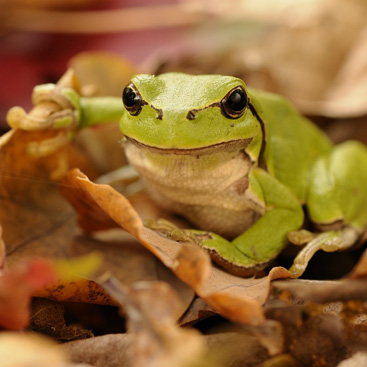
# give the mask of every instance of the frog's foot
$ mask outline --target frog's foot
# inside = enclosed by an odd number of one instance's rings
[[[194,231],[180,228],[171,222],[165,219],[160,218],[156,220],[145,220],[144,223],[145,226],[161,234],[167,238],[179,242],[185,242],[197,245],[200,245],[200,239],[195,235]]]
[[[296,244],[303,244],[305,238],[312,238],[298,254],[294,260],[293,264],[289,270],[293,278],[297,278],[301,276],[305,270],[310,260],[317,251],[322,250],[326,252],[333,252],[346,250],[354,245],[357,241],[360,235],[356,229],[351,227],[346,227],[337,231],[329,231],[310,236],[310,232],[293,232],[289,235],[289,239]]]
[[[239,250],[234,244],[218,235],[210,232],[193,231],[196,236],[200,239],[200,246],[208,252],[214,262],[220,267],[226,270],[227,272],[240,277],[250,277],[259,273],[271,263],[276,256],[276,255],[271,258],[260,260],[256,258],[256,253],[254,257]]]
[[[174,241],[194,244],[204,249],[209,254],[211,258],[219,267],[223,268],[228,272],[234,275],[244,277],[250,277],[260,272],[276,257],[277,253],[273,257],[260,261],[256,256],[254,248],[250,250],[248,255],[238,249],[236,245],[214,233],[198,230],[181,229],[172,223],[164,219],[145,221],[146,226],[160,233],[166,237]]]

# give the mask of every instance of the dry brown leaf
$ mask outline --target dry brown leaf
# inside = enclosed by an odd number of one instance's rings
[[[27,154],[27,145],[32,142],[43,140],[53,135],[55,131],[25,132],[17,130],[6,144],[0,149],[0,223],[3,229],[3,239],[6,246],[7,264],[11,269],[21,259],[37,256],[54,259],[67,259],[97,250],[106,256],[102,271],[113,269],[117,278],[128,283],[145,279],[156,280],[166,280],[176,288],[182,296],[183,304],[182,314],[193,299],[193,292],[168,271],[150,254],[124,234],[121,228],[117,237],[110,239],[94,239],[83,235],[76,223],[74,212],[59,192],[58,183],[50,180],[50,174],[58,165],[59,159],[67,158],[70,167],[82,167],[89,171],[92,176],[96,177],[96,171],[85,156],[72,145],[68,145],[49,156],[36,159]],[[34,294],[39,296],[62,300],[110,304],[114,302],[97,283],[88,279],[79,278],[73,281],[64,281]],[[76,190],[71,187],[63,186],[64,190]]]
[[[131,332],[126,334],[112,334],[66,343],[60,346],[69,356],[74,363],[90,363],[97,367],[124,367],[134,366],[131,352],[134,347],[134,336]],[[202,336],[208,351],[207,357],[213,366],[213,361],[226,361],[222,365],[231,366],[252,366],[257,365],[269,358],[269,354],[267,350],[258,339],[251,332],[241,331],[224,331]],[[279,335],[271,333],[268,336],[279,340]]]
[[[205,343],[199,332],[193,329],[179,327],[176,323],[181,308],[178,294],[165,282],[144,282],[138,283],[129,288],[121,284],[112,276],[100,282],[121,305],[127,314],[128,322],[128,331],[133,337],[132,358],[134,366],[156,367],[189,366],[203,358],[205,351]]]
[[[32,142],[44,140],[52,135],[53,131],[32,133],[17,130],[11,139],[0,151],[0,195],[1,199],[0,214],[0,222],[3,228],[3,237],[6,247],[9,266],[13,264],[12,260],[9,255],[17,251],[24,251],[31,240],[46,236],[51,232],[63,231],[67,239],[74,234],[71,228],[70,221],[73,217],[73,213],[58,192],[57,185],[54,181],[50,180],[50,173],[57,168],[59,160],[64,156],[73,156],[73,147],[67,147],[50,156],[39,159],[32,158],[27,152],[27,145]],[[50,255],[51,247],[47,247],[38,252],[31,248],[28,254]],[[87,166],[78,158],[75,163],[70,162],[70,166]]]
[[[310,302],[321,303],[339,301],[344,301],[356,299],[361,300],[367,300],[367,282],[364,280],[352,280],[346,279],[334,281],[320,281],[312,280],[294,279],[296,280],[284,281],[278,281],[273,283],[274,290],[285,291],[290,293],[299,299]]]
[[[365,279],[367,276],[367,251],[364,251],[358,262],[351,272],[347,277],[349,279]]]
[[[53,283],[53,284],[38,291],[33,292],[33,296],[38,297],[44,297],[52,300],[74,302],[83,302],[104,305],[115,305],[115,301],[94,281],[90,279],[76,277],[76,279],[72,281],[60,281]]]
[[[188,309],[180,320],[180,325],[193,325],[199,321],[207,318],[217,314],[217,312],[208,305],[204,300],[200,298],[196,298],[192,303]]]
[[[89,363],[96,367],[119,367],[123,366],[126,367],[133,366],[132,361],[131,350],[133,346],[133,336],[130,334],[109,334],[92,338],[70,342],[60,345],[60,349],[65,352],[74,363]]]
[[[86,192],[77,188],[76,189],[69,185],[67,181],[61,180],[61,184],[59,189],[63,195],[68,201],[73,203],[73,205],[79,214],[78,219],[78,223],[85,233],[95,232],[96,231],[114,228],[119,228],[118,224],[114,221],[105,213],[100,210],[98,204],[89,201]],[[88,206],[84,203],[88,201]],[[78,200],[74,200],[74,198],[78,198]]]
[[[54,338],[61,341],[69,341],[94,337],[92,332],[73,325],[66,325],[65,316],[65,308],[61,303],[42,298],[34,298],[31,305],[31,314],[30,323],[26,330],[43,334]]]
[[[0,214],[0,222],[3,228],[7,257],[7,264],[10,268],[15,267],[19,260],[35,256],[40,256],[53,259],[70,257],[76,255],[69,246],[73,244],[73,238],[80,232],[73,222],[74,216],[73,212],[58,191],[57,183],[50,179],[50,173],[57,167],[59,159],[67,158],[71,166],[83,166],[87,167],[85,158],[71,146],[66,147],[49,156],[39,159],[32,158],[27,152],[27,145],[35,141],[42,141],[56,133],[51,131],[30,133],[17,130],[11,139],[0,151],[1,170],[0,181],[0,195],[1,199]],[[59,294],[66,289],[63,284],[56,284],[50,288]],[[91,281],[91,288],[77,287],[80,291],[84,289],[88,294],[93,285]],[[91,174],[95,175],[93,169],[89,168]]]
[[[185,282],[202,298],[212,307],[226,317],[237,322],[260,324],[265,320],[261,306],[267,298],[271,279],[284,278],[290,277],[288,271],[283,268],[273,268],[267,277],[256,279],[245,279],[234,276],[212,266],[208,255],[199,248],[182,244],[168,239],[145,227],[142,221],[127,199],[111,187],[107,185],[99,185],[92,182],[79,170],[75,169],[69,172],[64,182],[81,190],[85,190],[86,194],[83,194],[83,198],[88,200],[86,205],[92,205],[96,202],[104,212],[111,216],[117,223],[136,238],[168,267],[181,279]],[[72,203],[79,199],[74,198]]]

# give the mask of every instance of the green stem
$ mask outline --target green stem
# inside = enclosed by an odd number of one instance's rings
[[[80,98],[81,108],[81,118],[79,127],[82,128],[98,124],[110,123],[118,121],[122,115],[124,109],[122,101],[120,97],[91,97],[87,98]]]

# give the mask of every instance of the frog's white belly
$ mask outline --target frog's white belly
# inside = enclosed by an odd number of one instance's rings
[[[147,190],[155,201],[161,206],[175,213],[182,215],[200,229],[214,232],[228,238],[232,238],[242,233],[258,219],[265,211],[264,204],[248,191],[248,175],[251,168],[251,163],[243,151],[243,146],[232,145],[223,151],[213,152],[209,150],[203,151],[196,155],[170,152],[162,154],[156,150],[140,146],[128,141],[125,144],[125,151],[128,159],[143,179]]]

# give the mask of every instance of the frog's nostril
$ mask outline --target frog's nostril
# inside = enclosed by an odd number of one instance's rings
[[[194,120],[196,117],[196,112],[195,110],[191,110],[187,113],[186,118],[186,119],[190,120]]]
[[[163,118],[163,110],[161,109],[155,109],[156,111],[156,115],[157,113],[156,117],[157,119],[162,120]]]

